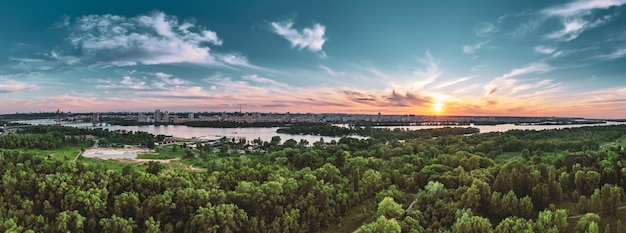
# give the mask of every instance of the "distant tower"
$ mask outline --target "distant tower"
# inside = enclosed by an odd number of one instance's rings
[[[164,111],[166,112],[164,113],[162,121],[165,122],[170,122],[169,112],[168,111]]]
[[[56,115],[56,125],[61,125],[60,112],[59,108],[58,110],[57,108]]]
[[[156,109],[154,113],[154,121],[157,122],[161,122],[162,120],[160,109]]]
[[[98,112],[94,112],[92,116],[92,123],[95,124],[99,123],[99,114]]]

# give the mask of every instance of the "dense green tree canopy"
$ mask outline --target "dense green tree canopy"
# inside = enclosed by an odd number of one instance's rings
[[[148,147],[163,137],[138,132],[115,132],[52,126],[38,126],[0,137],[0,231],[7,232],[345,232],[513,232],[592,232],[609,229],[614,232],[624,229],[620,222],[626,184],[626,151],[619,145],[626,137],[626,126],[587,127],[572,129],[474,134],[473,129],[449,128],[418,131],[396,130],[375,130],[369,127],[347,129],[370,137],[366,139],[346,138],[326,143],[322,140],[314,142],[283,140],[277,137],[268,142],[226,139],[220,149],[178,149],[182,161],[202,169],[177,170],[170,165],[154,162],[143,164],[122,164],[118,162],[76,158],[64,159],[51,155],[55,149],[70,147],[89,147],[98,139],[103,146],[129,144]],[[238,152],[245,143],[257,145],[259,150]],[[104,163],[117,165],[119,170],[107,168]]]

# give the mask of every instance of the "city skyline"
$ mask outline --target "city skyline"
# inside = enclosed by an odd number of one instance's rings
[[[576,1],[543,1],[503,2],[402,1],[387,5],[374,1],[363,1],[358,3],[322,1],[311,4],[292,2],[212,2],[122,1],[88,2],[60,1],[52,6],[46,1],[8,2],[0,5],[0,30],[5,32],[0,37],[0,113],[51,111],[58,109],[75,112],[146,111],[153,109],[168,109],[173,112],[213,111],[218,112],[285,112],[441,115],[466,116],[547,116],[624,119],[626,115],[626,17],[622,13],[626,4],[624,0],[580,0]]]

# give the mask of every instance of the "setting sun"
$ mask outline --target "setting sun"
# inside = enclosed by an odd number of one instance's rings
[[[433,104],[433,109],[434,111],[439,113],[440,112],[443,110],[443,106],[445,106],[441,103],[437,103]]]

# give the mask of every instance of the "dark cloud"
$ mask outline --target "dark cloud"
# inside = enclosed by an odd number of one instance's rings
[[[385,100],[385,105],[390,106],[404,107],[415,106],[424,106],[424,105],[432,103],[432,98],[424,96],[421,96],[408,92],[404,95],[400,94],[394,90],[393,90],[391,94],[387,96],[385,96],[386,102]]]

